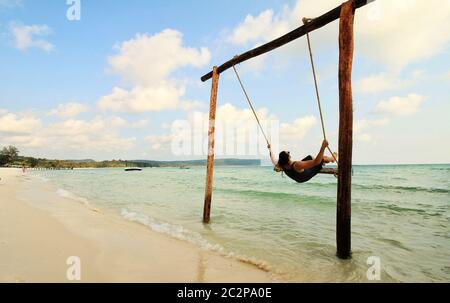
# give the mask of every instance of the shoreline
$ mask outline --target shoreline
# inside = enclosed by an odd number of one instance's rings
[[[152,230],[144,226],[92,207],[75,202],[69,198],[58,195],[51,184],[32,176],[23,173],[18,169],[0,169],[0,248],[0,282],[71,282],[65,277],[68,269],[67,258],[75,256],[81,259],[81,282],[275,282],[274,276],[252,264],[226,257],[217,252],[206,250],[195,245]]]

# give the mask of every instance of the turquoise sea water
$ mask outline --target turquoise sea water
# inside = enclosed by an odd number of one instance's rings
[[[251,262],[271,271],[282,281],[367,281],[367,259],[372,256],[379,257],[381,262],[381,281],[413,281],[417,282],[436,281],[450,282],[450,165],[412,165],[408,166],[354,166],[352,197],[352,242],[353,258],[349,261],[338,260],[335,256],[336,179],[332,176],[318,176],[309,183],[300,185],[282,177],[267,167],[216,167],[212,211],[212,224],[206,227],[201,223],[205,180],[205,168],[201,167],[186,170],[174,168],[150,168],[140,172],[127,173],[120,169],[109,169],[35,172],[56,185],[60,194],[121,215],[124,219],[144,224],[149,228],[212,250]]]

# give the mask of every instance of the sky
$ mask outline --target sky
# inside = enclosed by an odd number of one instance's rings
[[[0,0],[0,146],[16,145],[23,155],[63,159],[147,159],[164,160],[205,158],[207,151],[207,132],[211,82],[201,83],[200,76],[236,55],[274,39],[300,26],[302,17],[316,17],[343,3],[338,0],[194,1],[20,0]],[[354,135],[354,164],[450,163],[450,1],[395,0],[376,0],[355,13],[355,50],[353,66]],[[237,66],[241,76],[275,151],[288,150],[298,158],[318,152],[323,137],[305,37],[272,52]],[[227,70],[220,78],[217,108],[216,157],[268,159],[264,141],[232,70]],[[338,21],[310,34],[328,139],[333,150],[338,150],[339,101],[338,82]]]

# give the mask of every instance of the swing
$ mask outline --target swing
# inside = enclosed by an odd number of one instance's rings
[[[317,78],[315,68],[312,51],[311,43],[309,33],[306,34],[312,72],[313,76],[318,107],[320,115],[323,136],[324,140],[327,140],[323,114],[322,110],[320,97]],[[245,96],[250,108],[253,113],[261,131],[266,141],[267,146],[271,146],[270,140],[268,138],[260,122],[260,120],[255,110],[252,102],[243,83],[234,63],[233,63],[232,67],[234,71],[241,88]],[[323,174],[331,174],[337,177],[338,173],[338,169],[324,168],[318,173]],[[338,166],[338,161],[335,156],[330,147],[327,147],[328,151],[330,152],[336,163]],[[311,19],[303,18],[304,25],[312,20]],[[233,57],[237,58],[238,56]]]
[[[339,179],[337,185],[336,237],[337,251],[337,256],[342,259],[351,259],[351,185],[353,138],[353,114],[352,77],[354,42],[354,19],[356,10],[374,1],[372,0],[349,0],[309,22],[307,18],[305,24],[287,33],[282,36],[246,52],[241,55],[226,62],[219,66],[214,66],[212,71],[200,77],[203,82],[212,78],[210,104],[210,121],[208,133],[209,138],[206,181],[203,212],[203,223],[209,224],[211,220],[211,204],[213,191],[215,120],[218,88],[220,74],[238,64],[274,50],[295,40],[334,21],[339,19],[339,76],[338,80],[339,86],[339,149],[341,156],[341,160],[339,164]],[[325,130],[322,116],[321,115],[323,133],[326,138]],[[247,99],[251,105],[250,98]],[[319,106],[321,100],[318,98]]]

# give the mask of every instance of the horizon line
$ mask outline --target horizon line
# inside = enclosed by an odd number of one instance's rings
[[[183,159],[165,160],[143,159],[106,159],[98,160],[89,158],[77,159],[54,159],[44,158],[29,156],[21,156],[25,158],[28,157],[52,161],[87,161],[87,160],[95,162],[115,161],[126,162],[142,161],[165,162],[187,162],[204,161],[208,160],[206,158],[202,159]],[[450,162],[430,163],[420,163],[415,163],[355,163],[351,164],[354,166],[378,166],[385,165],[383,166],[396,165],[401,165],[405,166],[412,165],[450,165]],[[231,160],[254,161],[260,161],[261,163],[269,160],[258,158],[217,158],[216,156],[215,160]],[[263,166],[272,166],[270,165],[260,165]]]

